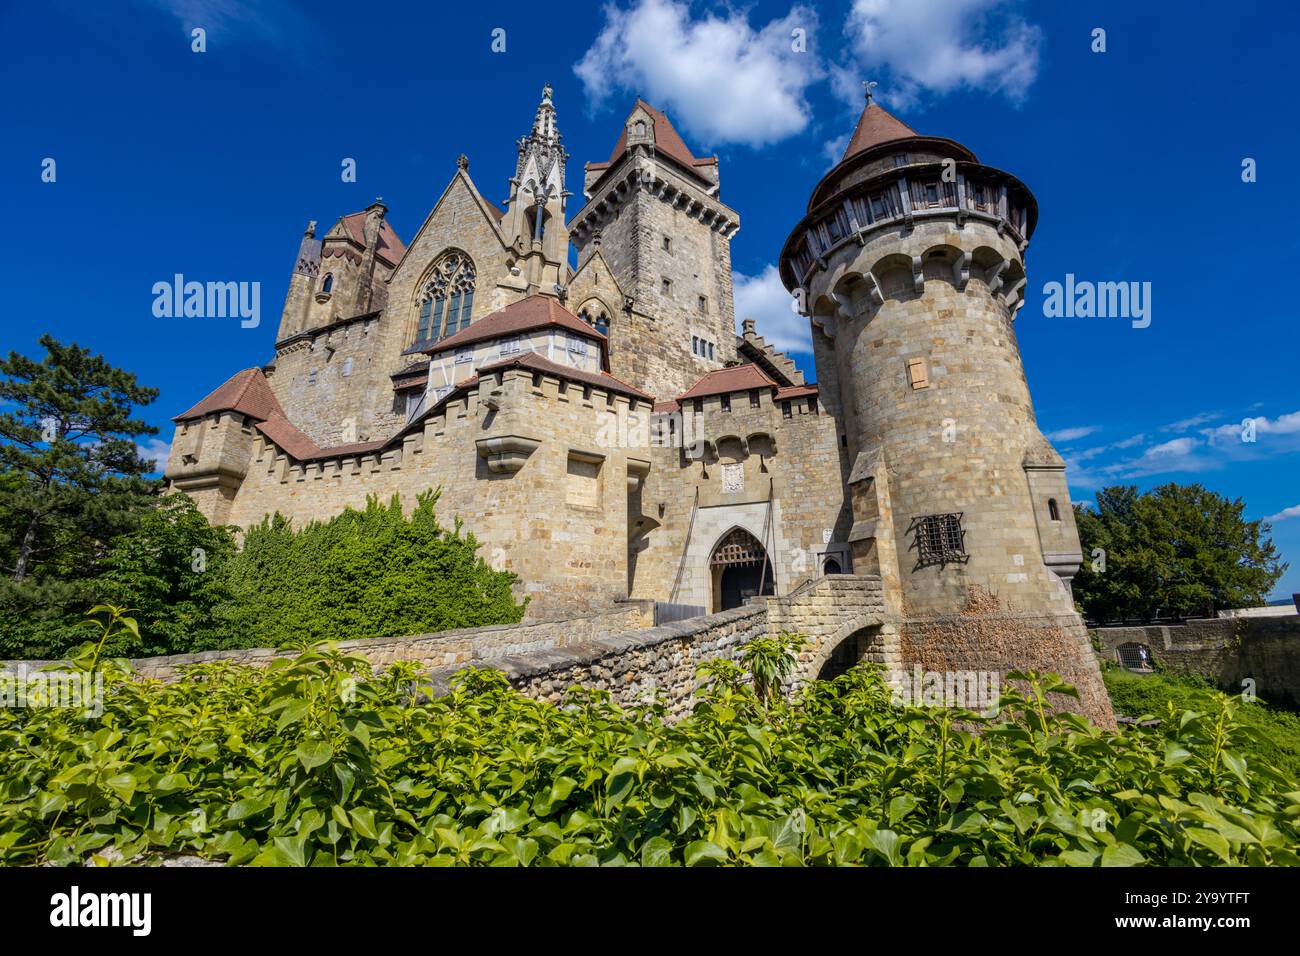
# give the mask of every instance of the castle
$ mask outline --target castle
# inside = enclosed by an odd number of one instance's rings
[[[301,241],[271,362],[235,375],[177,419],[166,481],[192,496],[211,521],[245,527],[278,510],[301,525],[397,492],[409,508],[421,490],[440,489],[439,514],[462,519],[494,566],[515,572],[531,618],[563,618],[633,598],[654,600],[670,615],[710,614],[839,573],[879,581],[889,630],[910,660],[949,667],[1003,665],[1097,676],[1068,586],[1082,559],[1062,461],[1037,427],[1012,324],[1025,288],[1024,252],[1037,220],[1037,205],[1027,186],[952,140],[918,134],[869,99],[842,159],[819,183],[780,255],[780,275],[810,321],[817,382],[809,384],[790,358],[768,345],[748,319],[735,334],[730,247],[741,217],[721,199],[718,159],[694,155],[662,112],[638,99],[606,161],[585,164],[580,208],[570,216],[564,150],[548,85],[518,155],[504,210],[482,197],[462,155],[457,171],[408,245],[397,236],[380,201],[340,219],[318,239],[312,223]],[[1022,625],[970,640],[950,634],[937,657],[925,626],[969,609],[973,595]],[[841,666],[866,652],[860,645],[839,650]]]

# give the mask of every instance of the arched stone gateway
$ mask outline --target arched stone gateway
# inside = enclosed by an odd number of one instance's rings
[[[775,583],[772,567],[765,548],[751,533],[736,526],[722,537],[713,550],[709,561],[711,577],[714,613],[741,606],[752,596],[775,594]]]

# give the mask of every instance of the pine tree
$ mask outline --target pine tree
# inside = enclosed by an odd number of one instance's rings
[[[138,453],[136,439],[158,431],[132,415],[133,407],[154,401],[158,390],[138,385],[135,375],[112,366],[103,357],[45,335],[39,341],[48,354],[39,362],[13,351],[0,364],[0,518],[0,614],[21,619],[54,617],[85,593],[81,583],[96,573],[111,538],[130,529],[149,505],[157,484],[143,477],[152,468]]]

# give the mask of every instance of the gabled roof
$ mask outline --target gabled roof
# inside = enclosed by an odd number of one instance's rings
[[[840,162],[856,154],[885,143],[919,136],[917,132],[896,118],[873,100],[868,102],[861,115]]]
[[[184,421],[223,411],[235,411],[255,420],[264,420],[277,416],[283,417],[284,413],[260,368],[250,368],[237,373],[187,411],[174,417],[173,421]]]
[[[698,158],[693,155],[666,115],[639,97],[633,109],[628,115],[629,120],[637,108],[644,109],[652,118],[654,125],[654,139],[656,151],[664,154],[688,169],[717,164],[717,157]],[[627,126],[626,121],[608,161],[601,163],[586,163],[587,169],[599,169],[611,167],[618,162],[627,151]]]
[[[759,388],[778,388],[777,383],[764,373],[757,366],[750,364],[743,364],[709,372],[701,378],[686,392],[678,396],[678,401]]]
[[[375,254],[393,267],[397,264],[405,250],[405,246],[386,219],[381,222],[378,237],[378,247]],[[343,216],[342,221],[349,236],[358,244],[365,248],[364,230],[366,210]]]
[[[549,326],[563,328],[597,342],[603,350],[607,347],[607,338],[559,303],[554,297],[534,294],[474,322],[467,328],[434,343],[414,350],[433,355],[482,341],[504,337]]]

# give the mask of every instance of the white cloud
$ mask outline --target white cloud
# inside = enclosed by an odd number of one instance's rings
[[[1223,414],[1220,412],[1209,412],[1198,414],[1188,418],[1162,426],[1162,431],[1184,431],[1214,420]]]
[[[785,16],[755,31],[744,12],[734,11],[692,19],[689,4],[672,0],[635,0],[626,10],[612,3],[605,7],[605,26],[574,69],[592,102],[599,105],[617,92],[639,93],[709,147],[730,142],[761,147],[804,131],[812,117],[805,90],[823,75],[812,46],[817,20],[815,9],[799,4]],[[795,52],[793,32],[805,30],[806,52]]]
[[[1074,426],[1046,433],[1046,437],[1051,441],[1065,443],[1074,441],[1100,431],[1101,426]]]
[[[1264,444],[1260,436],[1267,436],[1274,440],[1267,443],[1279,447],[1283,450],[1290,450],[1300,446],[1300,410],[1279,416],[1275,419],[1261,416],[1250,419],[1254,424],[1256,444]],[[1211,445],[1253,444],[1243,441],[1246,419],[1239,423],[1230,423],[1201,431]]]
[[[1003,94],[1015,103],[1023,99],[1038,74],[1042,30],[1018,15],[1016,0],[854,0],[845,28],[860,66],[886,72],[879,76],[881,98],[896,106],[905,107],[918,101],[924,93],[946,94],[965,88]],[[855,87],[854,97],[861,98],[861,87]],[[844,90],[846,84],[836,83],[837,89]]]
[[[1300,517],[1300,505],[1295,505],[1286,508],[1275,514],[1265,517],[1263,521],[1270,523],[1286,520],[1293,518]]]
[[[812,353],[811,332],[808,318],[795,312],[793,296],[783,287],[777,268],[769,263],[757,277],[734,272],[734,300],[738,334],[740,320],[752,317],[756,322],[756,330],[770,345],[783,352]]]
[[[154,464],[150,472],[162,472],[166,466],[170,451],[170,443],[157,437],[148,439],[144,444],[137,443],[136,448],[138,455],[147,462],[152,460]]]

